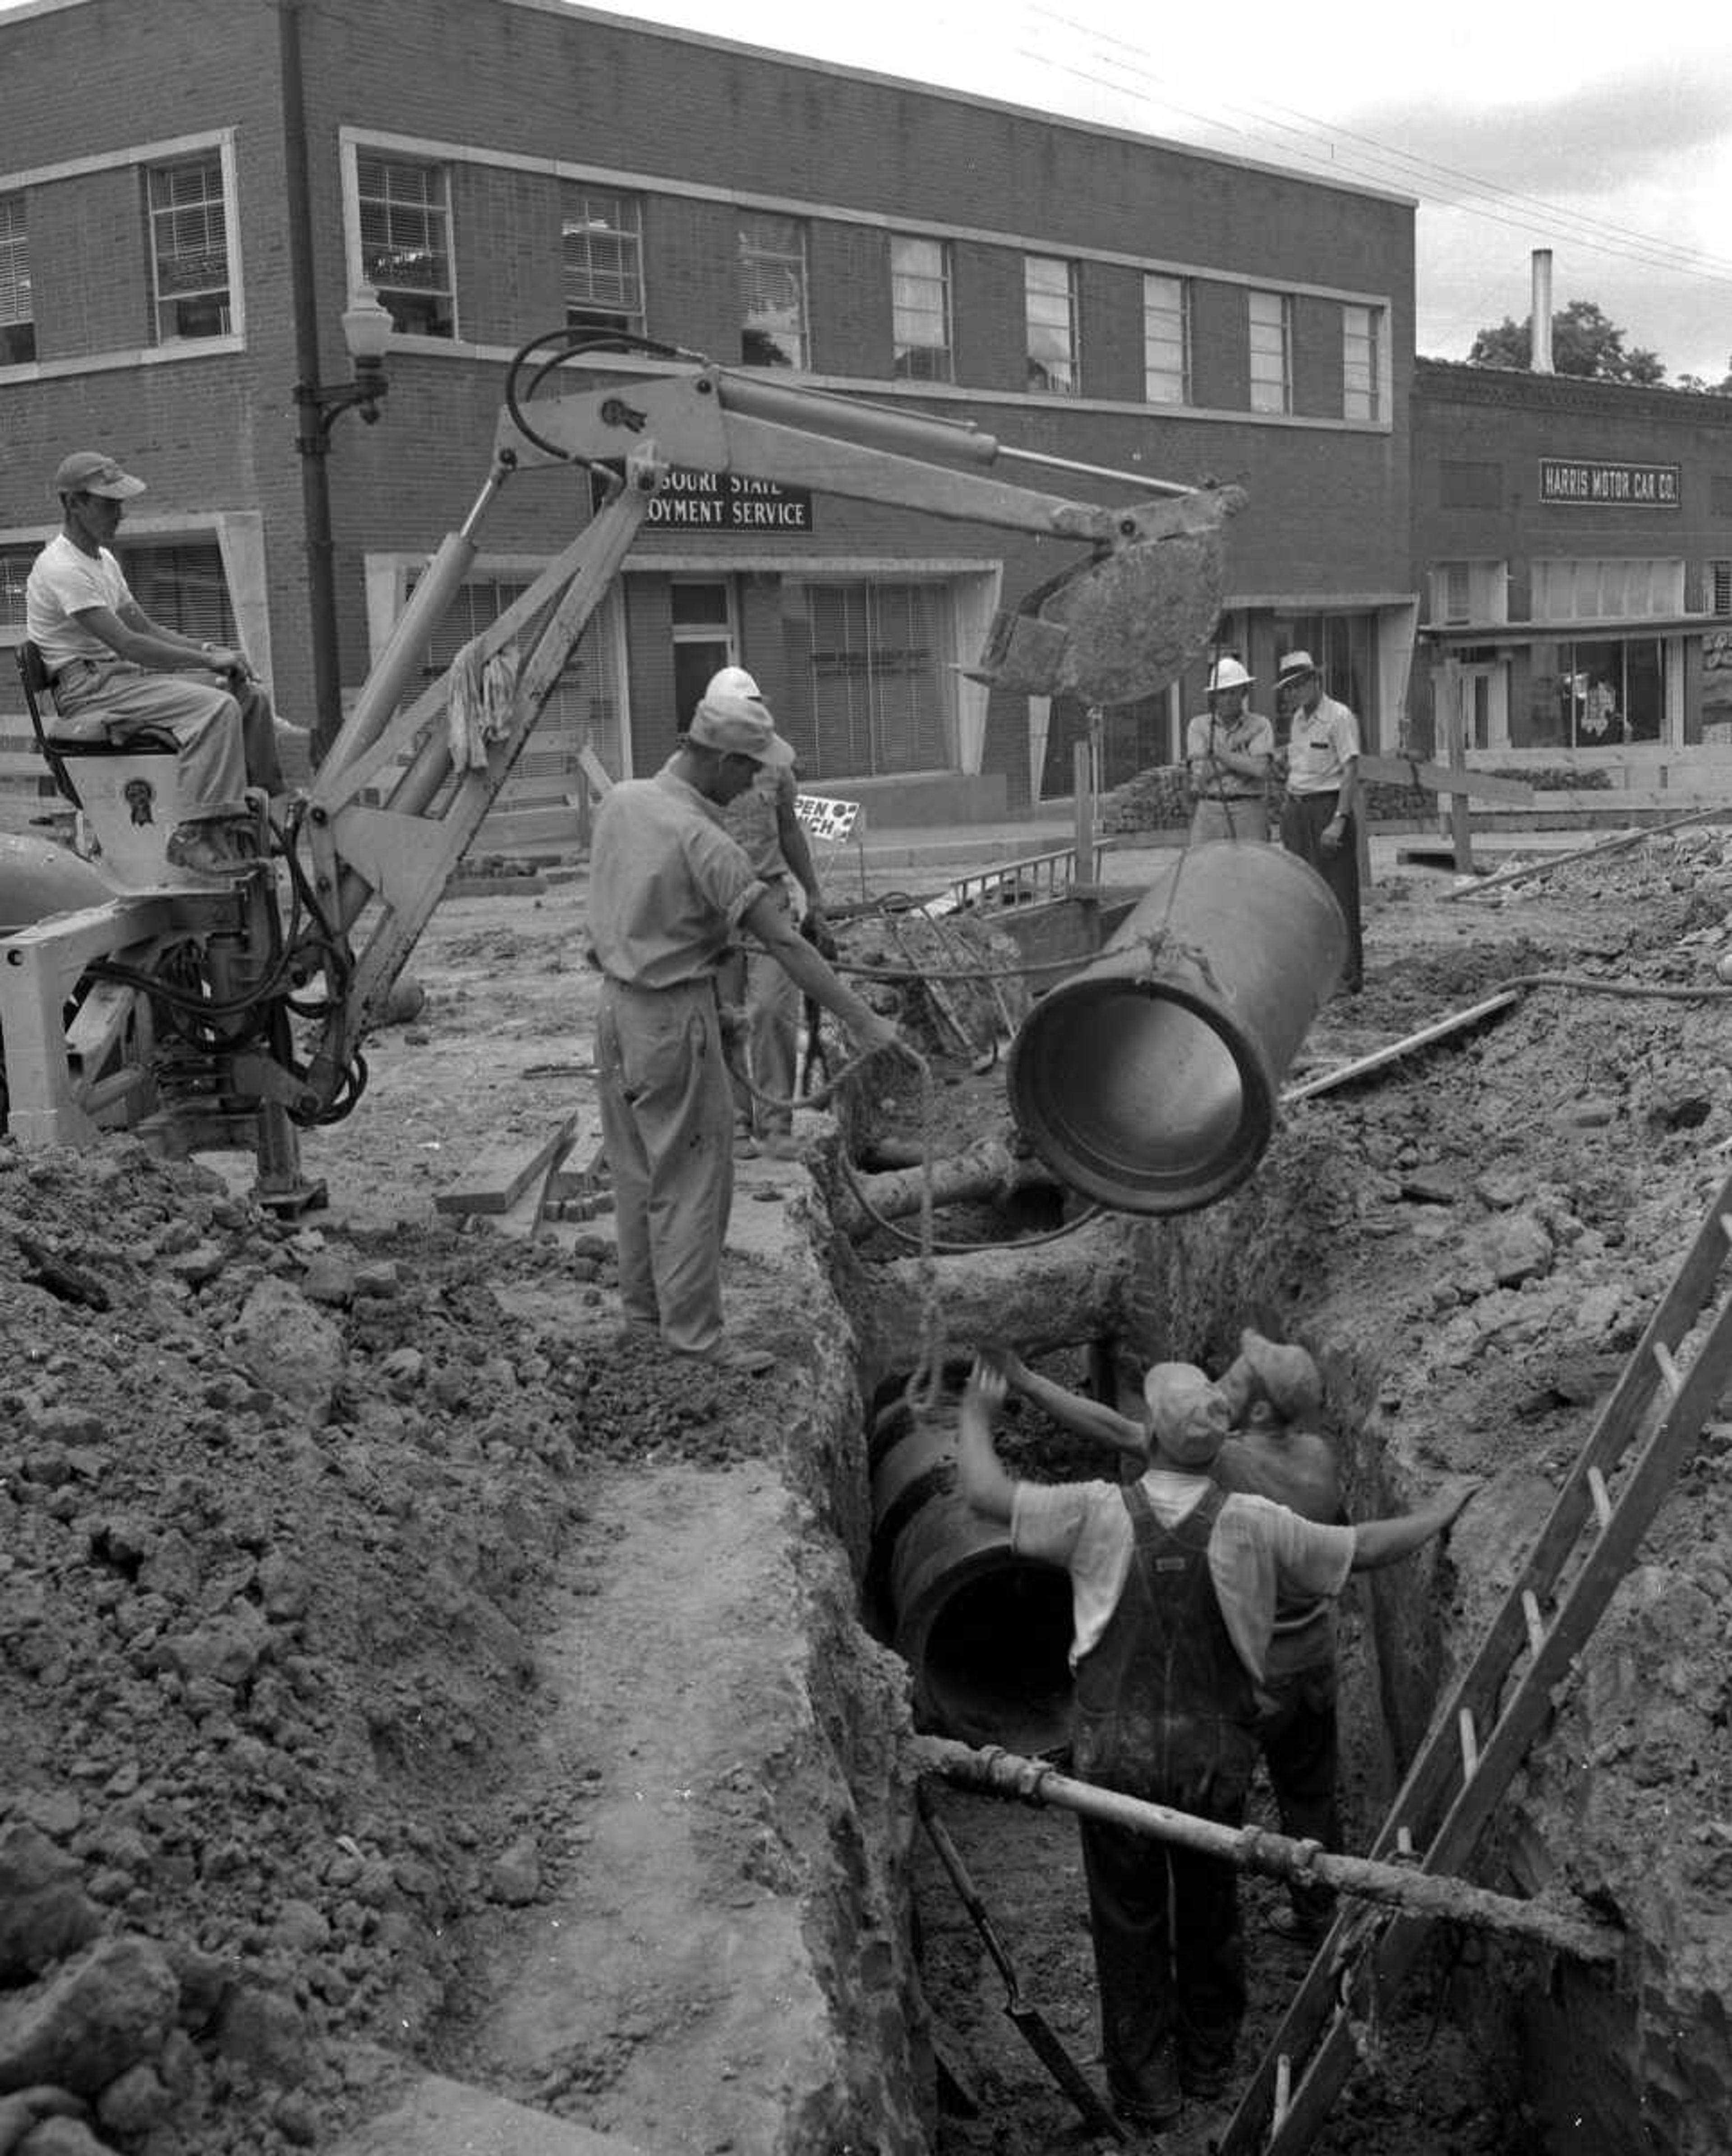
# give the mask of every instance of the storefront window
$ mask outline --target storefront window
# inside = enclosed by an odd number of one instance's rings
[[[1663,645],[1659,639],[1627,639],[1542,642],[1534,645],[1529,699],[1529,725],[1520,746],[1553,746],[1575,750],[1615,748],[1633,743],[1663,739],[1665,695]]]
[[[805,777],[865,777],[946,768],[950,762],[951,633],[948,592],[938,584],[840,583],[809,585],[807,591],[811,647],[811,705],[817,751]]]

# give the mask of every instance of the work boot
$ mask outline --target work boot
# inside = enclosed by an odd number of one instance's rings
[[[1138,2077],[1134,2089],[1109,2070],[1108,2079],[1108,2095],[1113,2111],[1129,2125],[1156,2131],[1172,2123],[1180,2115],[1184,2102],[1174,2055],[1169,2047],[1159,2054]]]
[[[178,825],[167,839],[164,855],[169,865],[193,875],[226,881],[244,872],[249,864],[238,851],[224,828],[213,822],[188,822]]]
[[[703,1368],[732,1375],[758,1378],[775,1367],[777,1358],[772,1351],[748,1348],[725,1341],[708,1353],[692,1356],[688,1358]]]

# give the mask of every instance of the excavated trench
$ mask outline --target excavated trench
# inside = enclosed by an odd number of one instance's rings
[[[1405,1509],[1453,1472],[1485,1478],[1447,1547],[1352,1584],[1340,1628],[1348,1844],[1366,1848],[1440,1697],[1502,1602],[1732,1150],[1732,1088],[1719,1010],[1535,998],[1450,1055],[1284,1118],[1254,1178],[1207,1210],[1168,1222],[1098,1216],[1053,1240],[1053,1200],[1028,1188],[942,1215],[942,1240],[1021,1245],[928,1263],[843,1224],[832,1132],[813,1136],[813,1172],[758,1162],[744,1172],[728,1260],[730,1307],[784,1357],[764,1388],[702,1387],[613,1347],[605,1240],[585,1229],[537,1245],[405,1232],[400,1177],[378,1235],[296,1233],[130,1147],[39,1166],[0,1154],[1,1249],[25,1239],[125,1293],[94,1312],[10,1265],[4,1478],[8,1632],[0,1701],[23,1738],[0,1785],[0,1828],[49,1836],[122,1929],[169,1947],[181,2024],[149,2056],[180,2108],[152,2132],[102,2113],[100,2144],[146,2156],[419,2156],[446,2146],[522,2156],[1036,2156],[1087,2145],[1078,2117],[1006,2014],[1005,1980],[914,1819],[906,1740],[912,1718],[1032,1751],[1062,1732],[1066,1597],[1003,1553],[943,1535],[943,1414],[920,1424],[901,1399],[939,1308],[955,1348],[994,1331],[1061,1382],[1085,1385],[1117,1346],[1221,1366],[1246,1321],[1307,1342],[1322,1363],[1354,1517]],[[1503,1893],[1571,1895],[1629,1933],[1627,1963],[1611,1975],[1451,1929],[1360,2031],[1365,2056],[1315,2144],[1322,2156],[1710,2156],[1732,2145],[1732,1426],[1714,1423],[1689,1460],[1474,1856],[1472,1876]],[[1074,1827],[1061,1815],[943,1789],[937,1801],[1030,2000],[1097,2086],[1094,1992]],[[1657,850],[1619,891],[1615,963],[1684,978],[1732,918],[1732,841],[1713,855]],[[1337,1056],[1470,1004],[1555,951],[1472,937],[1372,978]],[[336,1140],[355,1162],[457,1142],[448,1103],[465,1093],[433,1040],[382,1055],[381,1101]],[[1247,2073],[1304,1971],[1262,1928],[1276,1890],[1247,1879]],[[1025,1406],[1005,1414],[1000,1446],[1014,1472],[1112,1472]],[[938,1101],[953,1147],[1004,1113],[996,1075]],[[1205,2112],[1163,2140],[1167,2156],[1200,2156],[1224,2118]],[[919,1128],[908,1101],[873,1104],[880,1125]],[[491,937],[458,981],[501,972]],[[545,947],[563,950],[569,924],[550,901]]]
[[[1704,2156],[1732,2144],[1732,2092],[1724,1998],[1730,1933],[1723,1917],[1726,1784],[1670,1696],[1693,1691],[1715,1728],[1724,1725],[1724,1666],[1685,1671],[1690,1625],[1709,1621],[1694,1579],[1661,1570],[1684,1556],[1662,1529],[1663,1555],[1636,1568],[1557,1700],[1558,1722],[1515,1779],[1470,1867],[1479,1883],[1524,1898],[1551,1890],[1629,1931],[1627,1954],[1610,1971],[1447,1924],[1363,2039],[1364,2061],[1314,2144],[1323,2155],[1401,2145],[1413,2156]],[[1220,1368],[1244,1322],[1287,1327],[1320,1354],[1352,1517],[1406,1511],[1428,1495],[1488,1419],[1472,1384],[1416,1401],[1390,1335],[1409,1285],[1390,1262],[1373,1296],[1362,1267],[1332,1277],[1333,1219],[1326,1200],[1353,1156],[1341,1133],[1316,1127],[1287,1134],[1255,1184],[1226,1205],[1182,1220],[1113,1223],[1114,1261],[1091,1248],[1057,1296],[1038,1367],[1077,1389],[1097,1383],[1118,1356],[1187,1356]],[[1061,1576],[1018,1559],[953,1494],[953,1391],[928,1415],[909,1413],[902,1368],[873,1373],[865,1431],[874,1530],[863,1604],[869,1625],[907,1661],[918,1727],[1030,1754],[1062,1744],[1067,1704],[1068,1586]],[[1369,1848],[1450,1678],[1472,1652],[1617,1362],[1602,1353],[1595,1390],[1559,1374],[1541,1460],[1478,1461],[1490,1479],[1447,1546],[1349,1584],[1340,1618],[1343,1798],[1350,1849]],[[933,2145],[944,2156],[1031,2156],[1079,2132],[1079,2119],[1006,2017],[1003,1976],[923,1840],[915,1848],[915,1927],[943,2100]],[[939,1804],[1023,1988],[1098,2087],[1100,2079],[1080,1866],[1068,1819],[946,1789]],[[1248,1876],[1243,1885],[1253,1993],[1240,2066],[1248,2077],[1306,1966],[1262,1928],[1278,1891]],[[1117,1472],[1025,1405],[1010,1410],[1000,1447],[1013,1471],[1046,1478]],[[1719,1440],[1710,1443],[1673,1502],[1691,1515],[1719,1487]],[[1225,2125],[1231,2107],[1187,2116],[1162,2148],[1200,2156]],[[1651,1895],[1637,1882],[1642,1857],[1615,1846],[1635,1819],[1656,1851]],[[1277,1824],[1261,1786],[1251,1815]],[[1542,1394],[1552,1366],[1539,1358],[1532,1373]]]

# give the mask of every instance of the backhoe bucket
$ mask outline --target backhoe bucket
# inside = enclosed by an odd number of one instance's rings
[[[1044,696],[1070,693],[1088,704],[1113,705],[1138,700],[1164,690],[1208,649],[1220,619],[1225,576],[1225,521],[1245,504],[1241,489],[1200,490],[1180,500],[1147,506],[1127,517],[1137,532],[1093,561],[1074,567],[1028,596],[1017,609],[997,613],[975,678],[1012,692]]]

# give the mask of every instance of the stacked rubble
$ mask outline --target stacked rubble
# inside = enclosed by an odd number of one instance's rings
[[[594,1286],[600,1259],[455,1238],[342,1240],[278,1224],[196,1167],[163,1167],[126,1140],[90,1155],[26,1158],[0,1144],[0,2156],[258,2156],[318,2144],[373,2078],[367,2039],[412,2051],[441,2004],[451,1926],[467,1909],[522,1900],[537,1867],[534,1819],[516,1815],[504,1777],[536,1702],[529,1636],[539,1594],[578,1504],[570,1476],[587,1451],[635,1441],[585,1410],[597,1363],[511,1322],[490,1282],[548,1274],[573,1305]]]

